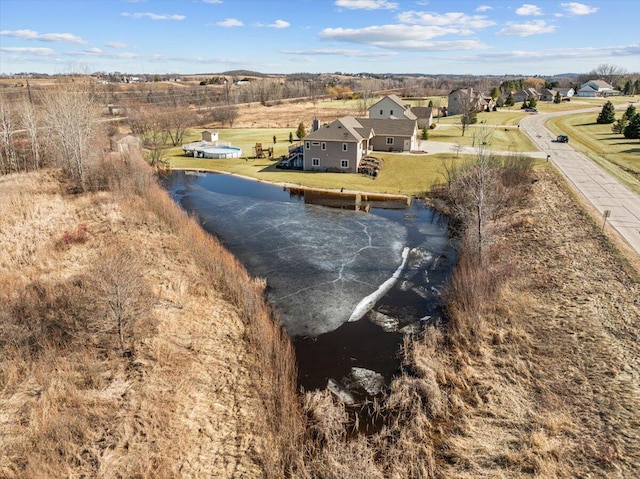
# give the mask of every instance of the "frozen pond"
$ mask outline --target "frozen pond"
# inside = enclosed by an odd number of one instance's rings
[[[306,204],[300,196],[276,186],[219,174],[193,175],[173,171],[168,182],[168,190],[184,209],[197,215],[205,229],[216,236],[245,266],[252,275],[267,278],[267,297],[276,307],[289,334],[295,339],[302,384],[306,387],[325,387],[327,379],[355,367],[371,368],[388,377],[399,366],[395,355],[403,334],[394,332],[407,325],[413,327],[438,315],[437,294],[453,263],[454,252],[449,241],[446,222],[438,215],[419,203],[404,209],[371,209],[370,213]],[[359,303],[391,278],[395,272],[399,278],[376,304],[373,311],[355,323],[347,323]],[[406,266],[399,272],[404,248],[408,248]]]

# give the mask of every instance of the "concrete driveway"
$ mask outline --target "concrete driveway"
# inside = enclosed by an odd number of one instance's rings
[[[607,221],[629,244],[640,255],[640,196],[626,188],[616,179],[597,165],[583,154],[573,149],[570,143],[557,143],[553,141],[557,137],[544,127],[544,122],[550,117],[565,114],[571,114],[588,111],[593,111],[594,115],[602,109],[598,107],[584,110],[532,115],[525,118],[520,122],[520,129],[530,136],[534,143],[544,152],[549,155],[552,162],[563,174],[566,178],[597,210],[602,216],[606,210],[610,211],[610,216]]]

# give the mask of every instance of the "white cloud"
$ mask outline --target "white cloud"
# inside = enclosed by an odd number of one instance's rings
[[[428,50],[433,51],[459,49],[470,49],[487,48],[477,40],[469,40],[438,42],[427,41],[434,37],[461,32],[457,29],[434,26],[410,26],[397,24],[393,25],[371,26],[360,29],[328,28],[320,32],[319,37],[324,39],[361,44],[365,44],[387,49],[414,50]]]
[[[351,57],[361,57],[365,58],[374,57],[385,57],[396,56],[397,52],[375,52],[350,49],[315,49],[311,50],[282,50],[281,53],[290,55],[311,56],[329,56],[333,55]]]
[[[127,48],[127,46],[125,43],[114,41],[110,42],[107,42],[106,45],[112,48]]]
[[[450,12],[442,14],[430,12],[407,11],[402,13],[397,16],[398,20],[403,23],[410,24],[430,26],[451,26],[473,28],[485,28],[494,25],[495,22],[488,20],[486,16],[480,15],[476,15],[470,16],[460,12]]]
[[[34,55],[41,56],[51,56],[55,55],[55,51],[50,48],[41,48],[35,47],[37,48],[23,47],[0,47],[0,51],[10,53],[14,53],[21,54],[21,53]]]
[[[335,3],[336,6],[349,9],[358,9],[371,10],[386,9],[393,10],[398,8],[398,3],[392,2],[387,1],[389,0],[336,0]]]
[[[523,4],[522,6],[517,9],[516,10],[516,14],[522,16],[537,16],[542,15],[542,10],[538,6],[530,4]]]
[[[534,35],[554,32],[556,28],[554,25],[550,25],[541,20],[538,20],[520,24],[509,22],[507,27],[496,33],[497,35],[506,36],[519,36],[524,37]]]
[[[280,20],[276,20],[274,23],[267,25],[269,27],[278,29],[287,28],[290,26],[290,23],[286,21],[282,20],[278,19]]]
[[[16,38],[61,43],[65,42],[69,43],[82,44],[87,43],[82,38],[69,33],[51,33],[41,34],[32,30],[25,29],[21,30],[17,30],[13,31],[5,30],[0,31],[0,35],[8,36]]]
[[[640,54],[640,45],[636,45],[601,47],[581,47],[566,49],[519,51],[518,50],[497,52],[482,53],[477,56],[481,59],[513,62],[519,61],[528,62],[536,60],[541,60],[550,61],[576,59],[593,58],[604,58],[634,56]]]
[[[225,20],[218,22],[216,22],[216,25],[223,27],[238,27],[243,26],[243,24],[240,20],[233,18],[226,18]]]
[[[474,10],[477,12],[484,12],[489,11],[493,9],[493,7],[485,5],[480,5]]]
[[[590,7],[584,4],[575,2],[570,2],[568,3],[560,3],[561,7],[571,15],[585,15],[595,13],[600,9],[596,7]]]
[[[179,21],[184,20],[187,16],[176,14],[171,15],[167,14],[158,14],[147,12],[138,12],[134,13],[124,12],[121,15],[126,17],[130,17],[135,19],[148,18],[152,20],[170,20]]]

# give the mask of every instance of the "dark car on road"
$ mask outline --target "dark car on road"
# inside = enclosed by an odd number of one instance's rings
[[[566,135],[558,135],[556,141],[557,142],[564,143],[568,143],[569,141],[569,137]]]

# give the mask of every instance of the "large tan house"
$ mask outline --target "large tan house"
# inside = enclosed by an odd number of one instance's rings
[[[380,151],[397,152],[410,151],[417,147],[417,120],[401,119],[364,118],[342,117],[308,134],[303,140],[303,169],[309,171],[348,172],[353,173],[357,172],[362,158],[372,151]]]

